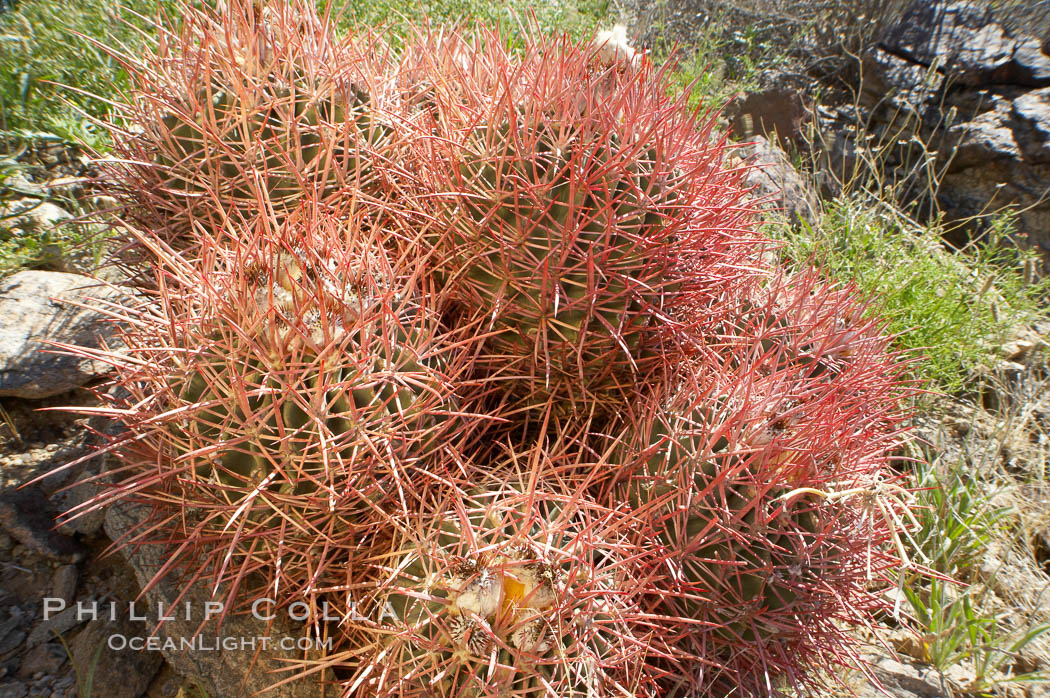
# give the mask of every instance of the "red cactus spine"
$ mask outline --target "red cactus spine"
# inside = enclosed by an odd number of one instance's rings
[[[744,331],[734,337],[720,337],[721,360],[706,359],[690,367],[676,390],[653,409],[639,440],[624,450],[628,469],[616,492],[629,499],[640,522],[637,543],[648,539],[660,548],[661,575],[653,584],[646,609],[671,619],[659,640],[675,658],[672,673],[681,684],[666,695],[693,695],[683,689],[761,696],[790,688],[807,692],[815,688],[813,666],[856,665],[853,642],[843,627],[868,623],[887,601],[876,591],[887,570],[900,563],[892,541],[899,500],[887,459],[904,438],[900,405],[909,387],[901,378],[902,363],[848,291],[836,291],[807,274],[774,280],[733,326]]]
[[[682,101],[665,96],[665,74],[646,65],[634,71],[600,67],[591,47],[531,37],[521,58],[508,52],[495,34],[480,31],[469,37],[424,37],[410,53],[417,61],[406,69],[426,86],[423,118],[438,137],[422,138],[424,184],[444,206],[433,234],[432,260],[462,318],[482,318],[491,334],[478,363],[516,402],[515,409],[585,415],[611,411],[634,395],[636,386],[659,381],[676,332],[700,322],[704,314],[681,312],[722,299],[729,289],[740,289],[753,266],[758,239],[749,229],[737,173],[722,167],[726,145],[712,132],[713,120],[699,128]]]
[[[248,572],[258,571],[283,603],[318,586],[331,565],[344,565],[371,529],[368,521],[412,505],[420,473],[448,460],[439,454],[457,451],[459,433],[470,428],[455,395],[463,349],[448,339],[438,320],[413,291],[410,275],[403,275],[383,257],[380,247],[357,227],[361,219],[321,217],[237,247],[201,246],[206,271],[188,264],[147,235],[141,239],[158,253],[156,306],[126,315],[128,352],[115,358],[118,391],[105,398],[126,429],[113,448],[125,464],[111,473],[117,485],[101,501],[134,495],[152,506],[156,527],[174,546],[173,559],[219,583],[229,581],[231,598]]]

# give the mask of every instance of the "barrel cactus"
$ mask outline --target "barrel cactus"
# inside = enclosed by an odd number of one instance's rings
[[[526,45],[523,57],[510,53],[496,35],[480,32],[470,37],[423,37],[412,50],[414,74],[426,76],[429,128],[440,137],[423,139],[423,181],[445,205],[426,251],[463,319],[477,318],[490,334],[478,366],[502,384],[519,411],[538,413],[549,409],[560,415],[610,412],[633,395],[636,384],[658,382],[679,329],[695,326],[702,312],[682,313],[719,297],[747,274],[741,259],[754,252],[743,241],[756,238],[746,227],[737,172],[719,166],[726,144],[711,131],[711,122],[698,129],[683,103],[666,96],[664,76],[647,67],[628,71],[602,68],[590,46],[538,41]]]
[[[333,38],[328,15],[320,16],[310,2],[263,3],[252,0],[235,0],[215,10],[182,8],[179,31],[158,24],[160,39],[154,50],[135,57],[116,54],[131,76],[134,91],[119,108],[122,120],[111,125],[119,158],[106,160],[111,191],[126,203],[129,217],[143,227],[185,244],[191,232],[202,229],[215,236],[230,232],[232,223],[250,227],[259,216],[280,220],[298,207],[304,196],[325,201],[378,190],[383,170],[373,167],[377,154],[391,138],[381,113],[382,90],[365,71],[352,67],[367,65],[379,48]]]
[[[813,675],[804,668],[849,663],[851,639],[841,630],[843,621],[863,622],[885,603],[872,586],[899,559],[892,543],[901,500],[887,459],[902,438],[900,403],[905,391],[898,361],[852,294],[824,286],[809,274],[774,279],[763,291],[767,301],[744,307],[741,337],[719,339],[733,349],[721,353],[732,361],[690,363],[676,388],[657,399],[634,442],[621,451],[624,468],[616,495],[629,501],[639,522],[637,544],[648,540],[664,549],[668,562],[648,601],[650,611],[673,620],[667,624],[680,667],[690,667],[667,686],[665,695],[728,694],[760,695],[790,689],[813,690]]]
[[[143,533],[174,544],[172,558],[243,601],[246,587],[276,589],[279,602],[342,605],[342,618],[315,622],[313,630],[338,640],[333,655],[303,671],[327,670],[346,696],[659,696],[812,694],[820,684],[810,668],[854,662],[847,626],[871,624],[886,570],[899,562],[897,500],[889,458],[902,442],[903,362],[853,290],[831,287],[810,271],[785,272],[772,260],[722,136],[668,89],[667,70],[624,48],[622,30],[603,37],[615,47],[550,38],[528,31],[515,52],[494,31],[411,31],[401,58],[388,57],[377,40],[334,42],[305,3],[265,7],[241,2],[215,16],[202,9],[178,49],[163,45],[147,64],[165,88],[137,112],[152,125],[117,142],[132,163],[109,168],[115,189],[144,195],[146,211],[129,230],[149,261],[138,305],[124,312],[128,353],[114,355],[116,389],[103,397],[125,430],[108,447],[123,460],[100,504],[133,495],[155,512]],[[219,39],[230,29],[232,52]]]
[[[394,530],[387,545],[376,547],[365,598],[357,606],[351,632],[353,649],[344,661],[351,674],[344,682],[344,696],[539,696],[647,695],[651,687],[641,670],[645,665],[644,636],[649,633],[632,606],[634,582],[625,574],[624,530],[618,530],[615,516],[578,494],[495,479],[466,491],[436,492],[432,503]]]
[[[239,580],[245,571],[258,571],[283,603],[322,582],[329,565],[343,564],[350,548],[368,535],[370,519],[407,505],[428,462],[457,447],[463,413],[455,392],[462,369],[462,344],[453,343],[407,280],[358,230],[359,218],[319,216],[301,227],[286,227],[255,238],[241,232],[241,246],[201,246],[206,265],[196,266],[143,238],[157,253],[156,287],[163,289],[149,312],[127,314],[129,359],[117,359],[116,387],[105,398],[121,416],[124,432],[112,446],[126,464],[115,472],[111,497],[136,496],[150,505],[187,565],[209,568],[216,581]]]

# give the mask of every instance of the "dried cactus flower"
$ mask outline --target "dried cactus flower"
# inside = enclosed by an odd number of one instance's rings
[[[625,25],[617,24],[610,30],[605,30],[598,32],[594,40],[593,44],[598,51],[598,55],[603,64],[610,66],[622,66],[626,68],[636,68],[640,62],[640,55],[628,42]]]
[[[360,619],[349,627],[351,651],[341,660],[352,675],[345,680],[344,696],[523,696],[646,695],[644,636],[651,631],[635,617],[631,604],[635,582],[622,574],[630,552],[622,547],[625,532],[618,529],[612,513],[577,495],[494,482],[467,492],[435,492],[431,505],[398,523],[388,548],[377,548],[365,599],[357,607]]]

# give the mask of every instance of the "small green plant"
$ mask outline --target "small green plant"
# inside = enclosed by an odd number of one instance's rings
[[[1014,510],[1010,507],[993,505],[981,491],[977,479],[958,466],[943,474],[938,474],[935,466],[920,460],[913,467],[918,500],[915,515],[920,526],[910,535],[917,556],[924,565],[940,574],[956,578],[963,578],[988,545],[1007,524]]]
[[[981,594],[975,595],[970,588],[959,588],[955,583],[933,579],[922,589],[904,587],[904,593],[914,614],[915,629],[920,632],[924,660],[939,671],[945,694],[950,693],[947,671],[957,665],[967,671],[967,684],[956,688],[969,695],[986,696],[998,686],[1009,684],[1043,682],[1049,678],[1042,672],[1012,673],[1011,666],[1021,651],[1033,641],[1050,631],[1050,624],[1042,623],[1012,631],[1003,630],[999,619],[981,612]]]
[[[997,619],[992,618],[987,622],[970,628],[971,659],[974,677],[967,691],[983,696],[1000,685],[1008,684],[1046,682],[1050,677],[1044,672],[1026,672],[1019,674],[1009,674],[1011,664],[1028,644],[1050,631],[1050,623],[1042,623],[1028,627],[1016,632],[1003,632]]]
[[[102,652],[105,648],[105,644],[99,644],[92,656],[90,663],[86,668],[76,662],[72,651],[62,634],[56,633],[73,667],[76,679],[77,698],[92,698],[92,692],[98,666]]]
[[[769,226],[773,235],[785,242],[784,254],[792,263],[803,264],[815,261],[831,277],[857,285],[864,293],[878,298],[879,313],[887,318],[901,348],[920,354],[925,358],[913,367],[917,376],[948,392],[961,390],[975,371],[994,362],[999,348],[1018,325],[1042,316],[1048,282],[1034,280],[1028,272],[1030,254],[1004,243],[1012,230],[1009,216],[999,216],[986,239],[954,254],[943,243],[939,224],[921,225],[893,206],[858,195],[841,197],[828,203],[824,217],[816,227]]]
[[[43,232],[26,235],[0,236],[0,277],[23,269],[73,270],[68,262],[72,256],[82,261],[81,266],[87,266],[93,269],[98,267],[102,260],[105,237],[100,234],[96,227],[83,224],[66,224]]]
[[[918,526],[907,536],[912,546],[911,556],[934,572],[935,576],[904,575],[899,586],[909,607],[910,625],[920,637],[922,659],[940,672],[943,689],[949,691],[948,669],[958,666],[967,671],[968,685],[954,687],[974,695],[985,695],[999,684],[1042,681],[1047,678],[1039,672],[1011,673],[1011,664],[1025,646],[1050,630],[1050,624],[1038,624],[1011,630],[1004,629],[999,618],[986,612],[987,586],[965,584],[971,576],[973,567],[992,541],[1000,535],[1014,512],[1012,508],[994,504],[991,497],[982,492],[978,480],[958,466],[939,474],[936,465],[919,460],[914,466],[916,503],[913,510]]]
[[[702,30],[690,42],[692,52],[679,56],[681,62],[676,66],[672,83],[677,90],[690,88],[690,106],[721,106],[740,93],[759,89],[759,72],[781,63],[781,57],[776,54],[776,48],[767,42],[751,27],[728,34],[723,24],[715,23]],[[659,47],[657,53],[669,54],[669,49]]]

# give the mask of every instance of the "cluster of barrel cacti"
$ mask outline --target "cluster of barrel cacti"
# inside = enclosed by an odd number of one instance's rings
[[[327,602],[345,611],[323,631],[340,639],[323,664],[347,696],[624,696],[763,695],[817,687],[830,666],[854,662],[849,626],[870,623],[880,608],[887,569],[899,564],[888,459],[904,440],[902,362],[854,292],[823,283],[814,270],[782,270],[756,225],[740,169],[727,165],[731,147],[713,123],[669,90],[668,72],[622,45],[615,31],[580,43],[527,30],[513,50],[495,29],[410,30],[397,52],[369,33],[334,39],[331,20],[304,0],[268,5],[242,0],[213,11],[184,7],[179,33],[161,26],[159,46],[145,57],[122,57],[137,85],[112,129],[119,157],[106,166],[107,184],[125,205],[122,254],[139,301],[122,312],[125,350],[112,356],[117,378],[103,396],[123,428],[107,446],[119,459],[101,503],[132,497],[152,512],[136,538],[171,545],[170,573],[189,570],[234,603],[264,592],[282,604]]]

